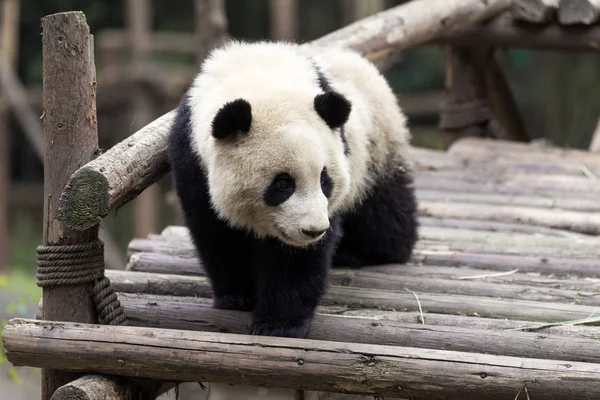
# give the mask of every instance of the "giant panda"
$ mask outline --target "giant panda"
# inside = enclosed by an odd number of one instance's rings
[[[250,334],[302,338],[308,337],[316,306],[328,285],[328,270],[333,266],[359,267],[370,264],[403,263],[410,259],[418,234],[415,198],[406,119],[385,79],[371,63],[354,51],[342,48],[312,49],[290,43],[265,41],[257,42],[231,41],[211,52],[179,104],[168,140],[168,155],[175,187],[192,240],[211,283],[214,308],[253,311]]]

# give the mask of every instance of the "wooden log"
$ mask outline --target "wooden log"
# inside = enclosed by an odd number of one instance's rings
[[[417,191],[416,195],[419,200],[465,203],[472,202],[477,204],[525,207],[540,209],[553,209],[595,213],[600,212],[600,204],[592,199],[581,199],[574,197],[571,198],[551,197],[533,194],[475,193],[463,192],[461,191],[453,192],[431,189],[422,189]],[[524,225],[520,225],[513,223],[498,223],[506,227],[512,231],[521,230],[525,230],[543,232],[562,232],[557,229]],[[481,219],[479,222],[485,226],[492,226],[498,222],[490,221]],[[465,223],[469,220],[455,219],[453,221],[460,221]],[[445,219],[440,221],[441,224],[445,223]]]
[[[452,147],[448,150],[450,154],[456,155],[461,157],[476,158],[476,159],[487,158],[494,160],[499,158],[516,159],[525,157],[529,158],[529,162],[547,162],[551,163],[560,161],[574,163],[579,165],[583,164],[595,167],[600,166],[600,156],[584,150],[572,149],[550,146],[540,146],[533,143],[526,144],[514,142],[493,140],[482,138],[466,138],[454,143]]]
[[[316,314],[308,339],[353,343],[359,343],[461,351],[471,353],[483,353],[519,357],[589,362],[600,362],[600,355],[593,350],[598,345],[594,339],[572,337],[567,341],[562,336],[512,331],[475,329],[468,326],[458,327],[432,326],[414,323],[408,323],[367,316],[350,316],[330,314]],[[139,326],[196,331],[247,334],[251,321],[250,313],[230,310],[217,310],[207,303],[172,302],[155,296],[143,298],[126,297],[125,308],[132,326]]]
[[[432,40],[431,44],[448,44],[462,46],[490,46],[500,48],[514,48],[571,52],[600,52],[600,26],[596,25],[585,26],[581,25],[535,24],[524,24],[505,14],[481,24],[474,25],[458,30],[444,34],[441,38]]]
[[[194,43],[196,58],[198,64],[204,59],[213,48],[218,47],[223,44],[228,37],[228,24],[226,16],[224,0],[195,0],[195,43]]]
[[[558,12],[558,19],[561,24],[569,25],[572,24],[585,24],[587,25],[592,24],[600,20],[600,0],[560,0],[560,4]]]
[[[130,94],[132,129],[138,130],[152,121],[154,116],[154,106],[149,90],[142,77],[144,68],[150,63],[150,35],[152,23],[152,8],[150,0],[126,0],[126,19],[128,36],[131,52],[131,62],[130,67],[133,71],[134,81],[134,87]],[[157,230],[157,213],[158,209],[157,200],[159,193],[158,185],[151,185],[138,196],[133,203],[134,211],[134,231],[136,236],[144,236]]]
[[[595,384],[600,374],[600,365],[589,363],[532,359],[439,350],[365,344],[340,343],[323,341],[200,332],[176,331],[152,328],[40,322],[28,320],[10,320],[3,337],[8,360],[15,365],[58,366],[78,371],[95,370],[101,373],[185,381],[216,381],[224,383],[286,388],[419,399],[507,398],[526,388],[533,399],[588,399],[600,396],[600,385]]]
[[[499,271],[510,271],[516,269],[526,273],[530,272],[534,273],[553,274],[557,276],[577,276],[595,278],[600,277],[600,272],[597,266],[597,257],[587,258],[568,258],[524,255],[481,253],[476,253],[442,250],[428,250],[424,251],[416,251],[412,259],[425,265],[444,266],[463,266],[480,269],[487,269]]]
[[[484,241],[471,241],[467,240],[461,241],[441,242],[432,238],[421,237],[415,247],[415,252],[428,251],[460,251],[484,253],[502,252],[518,255],[536,255],[542,257],[571,257],[575,258],[596,257],[600,254],[599,242],[598,238],[590,238],[580,243],[573,239],[548,238],[545,245],[542,239],[529,238],[523,236],[527,242],[519,243],[511,243],[510,237],[499,235],[502,239],[492,243]],[[180,238],[172,240],[151,239],[135,239],[130,242],[128,250],[130,255],[141,252],[161,253],[189,258],[197,258],[196,251],[189,239],[185,238]],[[490,238],[494,238],[494,233],[487,233]],[[444,235],[440,227],[438,235]],[[469,237],[475,238],[476,234]]]
[[[85,375],[57,389],[50,400],[126,400],[138,398],[145,399],[156,398],[157,391],[156,388],[150,389],[140,389],[136,386],[132,385],[128,379],[117,377],[111,377],[100,375]]]
[[[488,132],[487,127],[493,116],[486,98],[484,71],[481,64],[487,49],[452,46],[445,46],[444,50],[445,58],[445,66],[444,99],[441,112],[439,126],[443,130],[444,138],[444,145],[446,149],[457,139],[467,136],[487,136]]]
[[[511,9],[511,12],[515,19],[536,23],[543,23],[551,21],[555,16],[558,6],[559,0],[515,0]]]
[[[326,322],[328,317],[335,316],[346,318],[357,318],[371,322],[376,321],[382,323],[389,321],[407,325],[423,325],[424,321],[425,328],[433,326],[438,327],[442,330],[447,327],[465,328],[476,330],[498,330],[502,331],[533,326],[544,326],[534,331],[549,334],[568,337],[588,338],[596,340],[600,339],[600,333],[597,327],[583,324],[554,325],[517,319],[499,319],[476,316],[466,316],[449,314],[431,313],[422,314],[417,311],[403,311],[363,308],[357,309],[344,306],[317,306],[318,324]],[[123,303],[131,325],[190,330],[236,332],[225,329],[234,321],[238,327],[245,319],[234,320],[233,314],[242,316],[243,314],[215,311],[206,311],[214,315],[214,319],[205,314],[203,310],[212,309],[212,300],[198,297],[187,298],[168,296],[133,294],[120,292],[118,297],[124,299]],[[342,340],[331,337],[326,340]],[[313,331],[313,336],[319,331]]]
[[[43,121],[45,146],[44,169],[44,234],[43,240],[45,245],[61,245],[87,243],[98,239],[98,220],[82,231],[75,231],[64,225],[58,209],[61,193],[71,174],[93,159],[98,151],[97,123],[95,98],[96,84],[93,51],[93,41],[84,14],[80,12],[65,12],[42,17],[43,65],[43,100],[44,114]],[[96,322],[96,315],[90,284],[43,288],[44,318],[78,322]],[[76,378],[76,374],[44,369],[42,373],[42,399],[48,400],[57,388]]]
[[[109,211],[122,205],[133,199],[147,187],[156,182],[167,173],[169,169],[166,151],[166,139],[176,111],[171,111],[135,133],[74,173],[65,189],[60,201],[60,208],[66,225],[75,229],[86,229],[108,215]],[[455,0],[450,3],[446,0],[420,0],[407,3],[387,10],[325,36],[305,45],[326,46],[350,46],[367,55],[377,58],[395,49],[425,42],[433,38],[442,31],[447,31],[457,27],[476,23],[496,14],[510,5],[511,0],[490,0],[483,2],[476,0]],[[425,1],[429,13],[422,13]]]
[[[477,315],[495,318],[517,318],[535,321],[561,321],[588,317],[595,312],[596,306],[577,305],[557,303],[547,303],[529,300],[521,300],[516,292],[511,292],[510,286],[499,285],[494,290],[494,294],[502,294],[508,298],[500,299],[478,295],[477,287],[490,286],[495,284],[476,283],[469,288],[470,282],[451,281],[445,282],[451,287],[447,290],[473,294],[473,296],[461,294],[444,294],[443,283],[439,279],[413,279],[408,284],[402,283],[402,279],[397,279],[397,288],[383,289],[374,289],[367,287],[356,287],[331,285],[319,304],[327,306],[338,306],[358,308],[381,308],[399,310],[419,310],[419,305],[410,291],[419,287],[424,290],[435,290],[439,293],[419,292],[418,298],[424,312],[445,313],[456,313],[466,315]],[[163,278],[138,278],[140,282],[126,282],[127,278],[118,283],[113,283],[121,290],[146,290],[165,294],[172,290],[180,293],[210,298],[213,294],[206,278],[194,278],[190,277],[179,279],[180,283],[173,290],[165,282],[170,279]],[[575,293],[557,290],[553,292],[531,287],[529,294],[530,298],[550,300],[580,297]],[[385,287],[380,282],[378,287]],[[373,286],[373,278],[369,284]],[[411,282],[414,287],[408,286]],[[406,281],[411,280],[407,276]],[[157,283],[163,281],[162,285]],[[119,279],[118,274],[115,279]]]
[[[326,47],[331,46],[340,46],[353,48],[360,51],[369,59],[376,59],[381,58],[393,52],[428,41],[440,34],[483,21],[505,10],[511,5],[512,1],[498,0],[492,0],[484,2],[472,0],[416,0],[384,11],[363,19],[313,41],[311,45]]]
[[[358,288],[377,289],[393,291],[408,290],[420,293],[455,294],[471,296],[482,296],[509,299],[579,304],[586,305],[600,306],[600,291],[593,291],[593,285],[585,290],[576,291],[550,287],[535,286],[519,283],[507,284],[507,282],[495,283],[476,280],[433,278],[426,275],[412,276],[403,274],[403,265],[395,268],[397,272],[391,275],[375,268],[367,268],[361,271],[346,270],[340,269],[331,271],[330,284],[336,286],[345,286]],[[212,292],[208,279],[204,277],[195,277],[137,272],[107,271],[107,275],[110,279],[116,291],[131,293],[139,293],[159,295],[212,297]],[[463,277],[468,276],[463,272]]]
[[[347,273],[376,272],[395,276],[408,277],[426,277],[431,279],[454,280],[474,279],[475,276],[480,281],[533,286],[547,288],[563,289],[573,291],[596,293],[597,281],[592,278],[585,279],[573,279],[573,277],[556,277],[551,273],[543,274],[539,269],[534,272],[520,272],[512,273],[515,269],[503,272],[492,269],[465,267],[460,268],[444,266],[407,264],[408,265],[391,265],[365,266],[361,271],[357,272],[334,269],[332,273],[341,285],[345,280],[340,277]],[[177,275],[177,279],[187,276],[206,276],[197,260],[164,255],[157,253],[141,253],[136,255],[137,261],[130,264],[130,271],[151,273],[149,275]],[[185,269],[186,262],[194,265],[194,271]],[[109,276],[117,272],[109,271]],[[509,275],[504,272],[512,272]]]
[[[495,57],[495,51],[491,51],[485,60],[484,77],[486,95],[491,108],[507,139],[514,141],[528,142],[530,138],[526,131],[525,124],[520,111],[512,94],[510,87],[502,70]]]
[[[475,218],[506,222],[516,222],[535,225],[540,225],[560,229],[564,229],[587,234],[596,235],[600,234],[600,213],[587,213],[572,211],[561,211],[549,209],[539,209],[527,207],[480,204],[423,201],[419,201],[419,213],[423,215],[432,216],[440,218],[458,218],[471,219]]]

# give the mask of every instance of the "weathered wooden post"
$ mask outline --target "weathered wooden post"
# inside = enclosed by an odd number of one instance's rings
[[[93,40],[83,12],[65,12],[42,17],[43,45],[43,105],[44,149],[44,215],[43,242],[45,246],[86,245],[93,247],[98,240],[98,224],[80,232],[65,227],[59,217],[59,198],[71,174],[95,157],[98,151],[96,107],[96,86],[93,50]],[[38,264],[38,284],[43,287],[43,318],[52,320],[94,323],[97,319],[93,302],[91,282],[56,286],[39,280],[40,268]],[[45,369],[42,373],[42,400],[48,400],[58,387],[76,378],[76,374]]]

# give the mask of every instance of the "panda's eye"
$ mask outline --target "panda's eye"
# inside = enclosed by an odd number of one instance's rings
[[[277,206],[284,202],[292,196],[295,190],[295,183],[293,178],[289,174],[285,173],[281,173],[275,177],[269,186],[266,190],[264,194],[264,200],[267,205],[273,206]]]
[[[291,189],[292,187],[291,183],[287,180],[281,180],[277,182],[277,188],[281,191],[287,191]]]

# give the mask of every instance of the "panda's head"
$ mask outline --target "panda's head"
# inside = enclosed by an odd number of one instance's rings
[[[346,98],[337,92],[316,93],[308,89],[305,94],[297,91],[291,97],[284,92],[252,95],[228,100],[222,104],[212,119],[210,140],[212,149],[207,163],[210,193],[213,206],[220,217],[228,221],[231,225],[254,232],[258,237],[273,236],[292,246],[305,246],[320,240],[328,231],[332,214],[338,209],[349,188],[350,172],[339,130],[348,120],[352,106]]]

